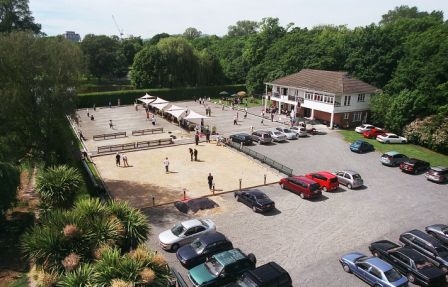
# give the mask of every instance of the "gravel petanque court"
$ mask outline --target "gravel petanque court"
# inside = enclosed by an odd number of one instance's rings
[[[191,144],[179,145],[147,150],[126,153],[130,167],[116,167],[115,162],[115,154],[95,157],[93,159],[112,197],[116,199],[128,201],[132,206],[139,208],[153,206],[152,198],[154,197],[154,204],[159,205],[184,199],[182,194],[185,188],[187,198],[195,198],[212,195],[207,183],[207,174],[212,173],[215,185],[215,193],[221,193],[239,189],[239,182],[240,178],[242,188],[248,188],[264,184],[264,175],[266,175],[266,183],[278,182],[282,175],[243,154],[228,147],[218,146],[214,143],[201,142],[198,146]],[[191,161],[188,148],[198,149],[198,161]],[[169,168],[170,172],[166,174],[163,163],[166,156],[170,162]]]

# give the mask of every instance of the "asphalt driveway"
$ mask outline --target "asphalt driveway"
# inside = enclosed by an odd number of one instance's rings
[[[328,131],[327,135],[318,135],[282,143],[267,145],[253,145],[251,148],[293,168],[295,174],[302,174],[313,171],[324,170],[333,171],[346,168],[358,171],[364,179],[365,187],[357,190],[349,190],[342,186],[338,192],[324,194],[321,199],[310,201],[301,199],[296,195],[280,189],[278,185],[261,187],[275,202],[278,210],[268,215],[254,214],[248,207],[235,201],[232,193],[213,198],[222,206],[216,210],[209,210],[195,216],[212,218],[217,223],[217,230],[222,232],[239,248],[248,253],[253,252],[256,256],[258,265],[274,260],[291,273],[294,286],[308,286],[312,287],[331,286],[366,286],[363,282],[351,275],[343,272],[338,260],[345,252],[360,251],[368,255],[368,244],[376,240],[388,239],[397,243],[399,234],[414,228],[421,229],[428,225],[436,223],[448,223],[447,202],[448,185],[441,185],[426,181],[423,175],[410,175],[402,173],[398,168],[383,167],[379,162],[380,153],[374,152],[360,155],[350,152],[347,144],[336,131]],[[174,253],[165,252],[158,246],[157,235],[176,222],[190,217],[180,213],[172,207],[160,207],[146,210],[152,224],[152,234],[149,242],[150,246],[166,255],[168,261],[185,275],[185,271],[177,261]]]

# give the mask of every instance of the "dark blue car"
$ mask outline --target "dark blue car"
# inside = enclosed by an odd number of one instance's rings
[[[352,273],[362,280],[369,284],[371,286],[396,287],[408,287],[408,279],[402,275],[388,263],[376,257],[370,257],[358,252],[353,252],[342,256],[339,260],[345,272]]]
[[[350,149],[352,152],[363,153],[367,152],[374,151],[374,146],[371,144],[363,140],[357,140],[350,145]]]

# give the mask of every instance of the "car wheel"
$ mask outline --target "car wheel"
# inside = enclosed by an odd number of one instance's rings
[[[406,141],[402,141],[403,144],[407,142]]]
[[[255,206],[252,206],[252,210],[255,212],[257,212],[257,210]]]
[[[442,266],[441,268],[442,272],[447,273],[448,273],[448,267],[446,266]]]
[[[179,247],[179,244],[173,244],[171,248],[171,250],[175,252],[175,250],[176,252]]]
[[[387,144],[391,143],[389,141],[385,141],[386,145]]]
[[[352,189],[352,185],[350,183],[346,186],[350,189]]]
[[[256,256],[252,253],[250,253],[246,256],[248,257],[250,261],[254,263],[255,266],[256,264]]]
[[[236,201],[239,202],[240,202],[240,198],[238,194],[236,197]]]
[[[351,273],[350,267],[346,264],[344,264],[346,263],[342,264],[343,270],[348,273]]]
[[[415,283],[415,279],[416,279],[414,275],[410,273],[407,275],[407,277],[409,282],[414,283]]]
[[[282,184],[284,183],[280,184],[280,186],[282,189],[286,189],[284,184]]]
[[[299,194],[300,198],[305,199],[305,195],[302,193]]]
[[[322,190],[325,192],[327,192],[327,188],[326,187],[322,187]]]

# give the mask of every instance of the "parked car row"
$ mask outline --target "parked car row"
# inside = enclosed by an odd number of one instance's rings
[[[372,286],[408,286],[408,282],[423,286],[441,287],[447,285],[446,276],[448,272],[448,249],[446,244],[448,244],[448,226],[444,224],[435,224],[425,227],[426,233],[420,230],[415,229],[401,234],[399,238],[401,245],[395,243],[388,240],[381,240],[374,242],[369,245],[369,249],[374,257],[370,257],[358,252],[353,252],[343,255],[339,260],[344,270],[349,273],[352,273]]]
[[[232,142],[238,143],[242,143],[245,145],[250,145],[254,142],[261,144],[266,144],[274,142],[284,142],[288,140],[294,140],[300,137],[306,137],[308,134],[305,127],[295,126],[290,128],[286,127],[279,127],[271,129],[263,130],[258,130],[251,133],[253,134],[241,133],[234,134],[229,137]]]
[[[405,137],[399,136],[393,133],[390,133],[381,128],[368,124],[363,124],[355,128],[355,131],[362,134],[364,138],[375,139],[379,142],[388,144],[391,143],[407,143],[407,139]]]
[[[194,286],[226,286],[230,287],[239,286],[245,286],[262,287],[267,286],[292,287],[292,281],[287,271],[273,261],[256,268],[256,260],[255,255],[243,253],[240,249],[234,247],[231,241],[224,235],[216,231],[216,225],[209,219],[192,219],[177,224],[171,229],[160,233],[159,238],[162,249],[176,251],[176,257],[183,266],[188,269],[188,277]],[[199,232],[194,232],[190,234],[182,233],[178,233],[177,230],[181,229],[189,232],[193,228],[204,226],[208,226],[207,231]],[[166,241],[167,237],[176,237],[175,244],[172,239],[169,244]]]

